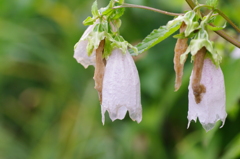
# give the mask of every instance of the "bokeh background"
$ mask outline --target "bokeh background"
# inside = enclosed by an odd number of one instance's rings
[[[86,17],[91,15],[91,5],[94,0],[0,0],[0,159],[142,159],[157,158],[166,159],[170,158],[187,159],[227,159],[240,158],[240,128],[239,124],[240,118],[240,60],[231,56],[234,47],[213,33],[211,37],[215,40],[217,49],[225,57],[221,66],[225,76],[228,116],[223,128],[219,129],[220,121],[211,132],[206,133],[199,122],[193,123],[187,130],[188,84],[192,65],[188,59],[184,72],[183,84],[178,92],[174,92],[173,52],[176,40],[170,37],[136,59],[136,64],[139,71],[141,83],[141,92],[143,111],[143,121],[139,124],[131,121],[127,114],[125,120],[112,122],[106,112],[106,124],[102,126],[101,119],[100,106],[97,93],[94,88],[93,74],[95,68],[84,69],[73,57],[73,47],[87,27],[81,23]],[[125,39],[134,44],[140,41],[154,29],[166,24],[172,17],[145,10],[128,8],[122,18],[121,34]],[[149,6],[173,12],[183,12],[188,8],[184,0],[126,0],[127,3],[131,3]],[[240,0],[226,0],[219,3],[219,8],[233,20],[240,27],[239,11]],[[225,30],[233,36],[237,37],[236,32],[228,25]],[[98,0],[99,8],[108,5],[108,0]]]

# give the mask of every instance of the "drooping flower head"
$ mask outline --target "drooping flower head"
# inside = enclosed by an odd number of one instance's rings
[[[115,10],[111,12],[113,6],[116,1],[110,1],[109,7],[98,10],[96,8],[96,1],[93,5],[93,18],[88,18],[85,20],[90,25],[76,45],[74,51],[74,58],[86,68],[90,65],[95,65],[95,71],[94,76],[95,84],[95,88],[98,92],[102,110],[102,119],[103,125],[105,120],[105,112],[108,111],[110,117],[113,121],[117,119],[123,119],[128,111],[132,120],[140,122],[142,118],[142,111],[140,99],[140,82],[137,69],[133,60],[128,51],[128,47],[131,47],[137,55],[137,50],[120,36],[118,30],[121,23],[119,19],[118,19],[121,14],[122,8],[120,12]]]
[[[191,85],[192,83],[192,74],[190,78],[190,83],[188,88],[189,90],[189,94],[188,96],[189,100],[189,104],[188,119],[189,121],[188,128],[192,119],[196,122],[197,117],[203,126],[206,131],[208,131],[213,128],[215,124],[219,119],[223,122],[221,128],[224,124],[226,116],[227,116],[225,108],[226,101],[225,92],[224,79],[223,74],[220,67],[216,68],[216,67],[211,60],[212,59],[206,58],[204,62],[202,70],[202,77],[200,83],[205,86],[206,90],[205,89],[205,93],[202,94],[201,101],[198,103],[196,102],[193,90]]]
[[[189,97],[189,102],[188,121],[189,119],[188,128],[192,119],[193,120],[196,121],[197,117],[206,131],[208,131],[213,128],[215,124],[218,120],[222,120],[222,127],[224,124],[224,122],[227,115],[225,109],[225,95],[224,78],[220,67],[221,57],[216,51],[213,46],[213,42],[209,40],[209,36],[207,30],[206,32],[206,27],[212,14],[210,13],[204,18],[199,21],[199,17],[192,11],[188,11],[184,16],[180,16],[174,20],[183,22],[187,25],[186,29],[182,33],[178,35],[180,40],[178,42],[182,39],[191,37],[191,40],[187,48],[184,53],[180,52],[181,53],[180,58],[175,54],[176,58],[174,60],[175,66],[179,66],[174,69],[176,70],[176,77],[180,79],[182,75],[182,66],[186,60],[188,54],[191,53],[192,57],[191,59],[194,63],[193,70],[190,79],[190,83],[188,88],[189,92],[188,99]],[[181,81],[176,79],[177,89],[178,89]],[[177,72],[176,68],[180,68]]]
[[[94,25],[90,25],[85,31],[80,39],[76,44],[74,50],[74,57],[77,61],[77,62],[81,64],[86,68],[90,65],[94,65],[95,67],[96,50],[92,50],[94,51],[90,54],[92,55],[88,55],[87,46],[88,46],[88,42],[87,38],[89,34],[90,33],[92,32],[94,27],[95,27],[96,24],[92,24]]]
[[[137,69],[134,62],[132,57],[128,51],[124,55],[120,49],[114,49],[111,54],[107,60],[107,63],[104,76],[103,85],[103,89],[102,96],[103,94],[102,105],[102,122],[104,123],[105,117],[104,119],[104,114],[107,110],[110,116],[113,121],[116,119],[123,119],[128,110],[132,120],[136,120],[139,123],[142,119],[142,112],[140,94],[140,82]]]

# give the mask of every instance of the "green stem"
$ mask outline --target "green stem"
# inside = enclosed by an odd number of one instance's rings
[[[204,8],[202,7],[213,9],[213,7],[211,6],[200,4],[193,9],[195,11],[200,8]]]
[[[240,42],[234,38],[230,36],[225,32],[223,30],[219,30],[217,31],[213,31],[216,33],[220,36],[234,45],[239,48],[240,48]],[[191,8],[192,9],[194,9],[196,6],[192,0],[185,0]],[[213,26],[215,25],[211,24],[209,24]],[[228,19],[230,20],[228,17],[226,20]]]
[[[214,10],[218,12],[217,13],[223,17],[229,24],[231,24],[234,29],[239,33],[240,33],[240,29],[226,16],[223,12],[218,9],[216,9]]]
[[[160,13],[172,16],[175,16],[184,15],[179,13],[174,13],[165,11],[150,7],[140,5],[130,4],[125,3],[119,6],[113,7],[113,9],[124,8],[130,7],[131,8],[139,8],[149,10]]]

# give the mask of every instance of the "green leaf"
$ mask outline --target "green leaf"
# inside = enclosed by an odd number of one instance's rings
[[[119,35],[116,35],[113,40],[111,46],[113,48],[118,48],[125,54],[128,48],[129,43],[126,41],[125,41],[123,37]]]
[[[206,3],[206,5],[208,5],[216,8],[218,4],[218,0],[207,0]]]
[[[186,60],[187,56],[187,55],[190,51],[192,55],[192,59],[193,61],[194,57],[197,53],[202,47],[205,47],[210,54],[211,55],[210,57],[213,61],[214,64],[218,67],[222,59],[220,55],[216,52],[213,46],[214,43],[212,42],[208,39],[208,35],[207,31],[202,28],[201,29],[198,33],[196,37],[190,41],[190,44],[185,52],[185,53],[182,54],[180,58],[180,62],[182,63]]]
[[[93,25],[95,21],[95,19],[91,17],[87,17],[83,22],[83,23],[85,26],[88,25]]]
[[[170,27],[175,24],[180,22],[184,22],[187,26],[186,30],[184,31],[185,37],[187,37],[194,32],[194,31],[199,29],[199,24],[198,22],[199,18],[194,11],[188,11],[188,12],[184,14],[186,15],[181,15],[176,18],[173,20],[168,22],[167,26]]]
[[[186,37],[184,33],[184,32],[177,34],[173,36],[173,38],[177,38],[181,39],[186,38],[191,38],[195,36],[195,33],[192,33]]]
[[[180,28],[181,22],[179,21],[173,24],[169,27],[165,26],[162,26],[158,29],[153,30],[142,42],[137,45],[136,45],[139,54],[144,52],[154,46],[162,41],[171,35],[175,32]],[[136,55],[131,48],[129,51],[132,55]]]
[[[224,29],[226,26],[226,21],[223,26],[215,26],[207,25],[207,28],[213,31],[216,31]]]
[[[108,23],[110,28],[109,31],[109,33],[112,33],[114,35],[119,34],[119,29],[121,25],[121,20],[120,19],[116,19],[116,20],[109,21],[109,23]]]
[[[104,58],[108,57],[111,53],[113,49],[112,50],[111,43],[112,43],[107,37],[105,40],[104,48],[104,52],[103,56]]]
[[[103,40],[106,36],[107,34],[105,30],[106,30],[105,25],[101,23],[98,24],[97,23],[93,30],[94,31],[90,32],[87,38],[88,41],[87,50],[89,57],[93,51],[93,50],[97,49],[102,39]]]
[[[115,1],[113,0],[111,0],[108,5],[107,7],[103,8],[100,9],[101,14],[104,15],[108,16],[112,14],[111,13],[115,10],[111,9],[114,7]]]
[[[100,15],[98,11],[97,2],[98,1],[95,1],[92,6],[91,12],[92,12],[93,17],[98,17]]]
[[[118,19],[124,14],[125,8],[118,8],[120,9],[115,9],[113,13],[112,14],[111,19]]]
[[[118,0],[119,5],[120,4],[123,4],[124,2],[124,0]]]

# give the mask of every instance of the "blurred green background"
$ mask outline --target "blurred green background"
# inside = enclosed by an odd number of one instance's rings
[[[230,53],[235,48],[213,33],[212,37],[216,40],[216,45],[219,51],[224,57],[222,68],[225,76],[227,99],[227,108],[228,116],[224,127],[219,130],[220,121],[211,132],[206,133],[199,122],[193,123],[187,130],[188,84],[192,65],[188,59],[184,72],[183,84],[178,92],[174,92],[173,52],[176,39],[168,38],[141,56],[136,62],[139,72],[141,83],[141,92],[143,111],[143,121],[139,124],[131,121],[127,114],[124,120],[111,122],[106,112],[106,124],[102,126],[101,119],[100,106],[97,93],[94,88],[93,74],[95,68],[84,69],[73,57],[73,47],[79,39],[86,28],[81,22],[91,14],[90,10],[93,0],[0,0],[0,159],[148,159],[157,158],[166,159],[170,158],[189,159],[215,159],[220,158],[225,159],[240,158],[240,128],[239,124],[240,118],[240,60],[231,58]],[[121,34],[127,40],[134,44],[140,41],[154,29],[166,24],[172,17],[145,10],[128,8],[122,18]],[[126,0],[126,3],[131,3],[149,6],[173,12],[183,12],[188,8],[184,0]],[[219,8],[233,20],[240,27],[239,11],[240,5],[239,0],[226,0],[220,2]],[[108,0],[98,0],[99,8],[108,5]],[[234,36],[238,35],[227,25],[227,31]]]

